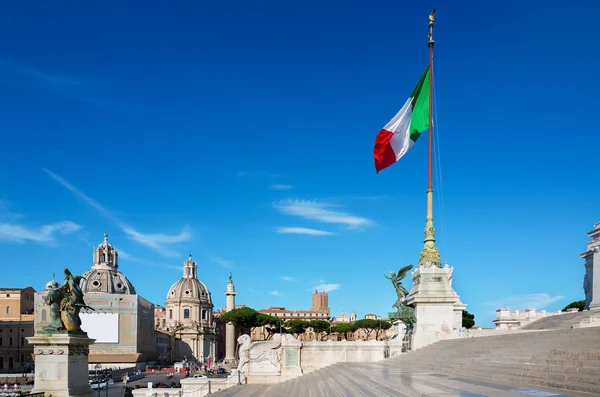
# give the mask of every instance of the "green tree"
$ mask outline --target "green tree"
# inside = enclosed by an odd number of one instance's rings
[[[473,327],[475,324],[475,319],[474,321],[475,316],[476,315],[472,314],[465,310],[462,315],[462,327],[469,329]]]
[[[572,308],[577,308],[579,312],[584,310],[585,302],[585,300],[579,300],[581,301],[576,301],[572,302],[566,306],[565,307],[565,308],[561,310],[564,312]]]
[[[258,318],[258,326],[264,326],[266,331],[268,332],[267,340],[271,339],[272,336],[277,333],[285,331],[282,327],[283,323],[282,319],[278,317],[269,315],[264,313],[259,313]]]
[[[386,331],[392,327],[392,325],[390,322],[381,320],[380,323],[380,327],[375,330],[376,335],[375,336],[376,339],[380,339],[378,338],[383,334],[385,334],[385,330]]]
[[[255,310],[248,307],[242,307],[244,308],[235,309],[231,310],[220,315],[219,319],[227,323],[231,323],[243,333],[250,335],[252,328],[262,325],[259,322],[259,313]]]
[[[365,332],[367,340],[369,340],[371,335],[375,330],[378,334],[380,325],[380,320],[370,319],[362,319],[356,321],[354,325],[358,328],[356,329],[361,329]],[[389,326],[388,328],[392,326],[388,322]]]
[[[326,331],[329,331],[330,327],[331,327],[330,322],[323,320],[312,320],[309,322],[309,326],[315,333],[315,334],[319,335],[319,339],[323,340],[323,337],[327,335]]]
[[[332,327],[332,332],[338,333],[343,335],[344,339],[348,340],[348,334],[351,333],[355,332],[357,329],[354,323],[340,323]]]
[[[309,325],[308,321],[303,320],[299,319],[291,319],[293,320],[288,320],[285,324],[286,328],[288,329],[289,333],[293,334],[296,336],[298,336],[304,333],[309,326]]]

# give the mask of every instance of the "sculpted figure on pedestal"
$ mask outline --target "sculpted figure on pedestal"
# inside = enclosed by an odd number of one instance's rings
[[[248,369],[250,358],[250,348],[252,343],[250,335],[245,334],[239,336],[237,340],[238,344],[238,357],[239,359],[237,371],[246,374],[248,373]]]
[[[272,375],[280,375],[282,364],[281,365],[284,337],[286,343],[294,342],[295,338],[291,335],[275,334],[271,340],[266,341],[252,342],[250,336],[245,334],[240,336],[237,341],[239,345],[239,362],[237,370],[245,375],[251,374]]]
[[[406,297],[408,292],[401,282],[406,275],[413,267],[412,264],[402,268],[396,273],[392,271],[389,272],[390,276],[384,274],[385,277],[392,281],[397,294],[397,301],[392,305],[396,309],[396,313],[390,313],[390,318],[394,317],[394,319],[401,320],[406,326],[407,332],[411,331],[413,326],[416,322],[416,318],[414,312],[414,308],[407,305],[406,302]]]
[[[81,321],[79,317],[79,313],[82,308],[94,309],[86,305],[83,299],[83,293],[79,285],[82,277],[74,275],[66,268],[64,271],[64,284],[60,287],[56,281],[52,282],[50,290],[44,299],[45,303],[50,307],[50,323],[44,330],[54,332],[58,331],[81,332]]]

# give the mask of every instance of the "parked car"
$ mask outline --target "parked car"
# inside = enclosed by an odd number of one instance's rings
[[[206,376],[201,374],[194,374],[192,378],[195,379],[202,378],[206,378]]]

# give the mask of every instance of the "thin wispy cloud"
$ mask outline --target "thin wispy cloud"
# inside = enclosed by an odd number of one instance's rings
[[[328,293],[339,289],[341,286],[340,284],[326,283],[322,283],[313,287],[312,290],[316,290],[320,292],[328,292]]]
[[[309,228],[301,227],[278,227],[276,229],[277,233],[284,234],[297,234],[317,236],[322,236],[333,235],[336,233],[327,231]]]
[[[294,279],[293,277],[287,276],[281,276],[280,279],[284,281],[293,281]]]
[[[172,257],[177,257],[181,255],[169,246],[190,240],[192,236],[190,227],[185,226],[180,233],[175,235],[144,233],[140,232],[133,227],[127,224],[115,216],[107,209],[65,179],[46,168],[42,169],[52,178],[88,205],[93,208],[102,216],[110,220],[118,226],[130,239],[148,247],[165,256]]]
[[[331,204],[316,201],[300,200],[285,200],[274,204],[274,208],[283,214],[300,217],[308,220],[312,220],[326,223],[343,225],[350,229],[360,229],[374,224],[374,222],[366,218],[355,215],[345,212],[334,210]]]
[[[134,262],[140,262],[140,259],[120,249],[118,249],[118,253],[119,259],[123,259],[127,261]]]
[[[531,294],[521,295],[503,298],[493,301],[486,302],[486,306],[492,307],[494,309],[498,309],[504,307],[510,308],[512,310],[524,310],[528,308],[544,309],[549,305],[564,299],[566,296],[558,295],[551,295],[547,293],[533,293]]]
[[[280,191],[289,190],[293,188],[293,186],[288,184],[272,184],[269,188],[272,190],[278,190]]]
[[[79,231],[83,227],[75,222],[65,220],[36,227],[29,226],[17,221],[23,220],[24,215],[11,212],[12,205],[8,200],[0,199],[0,241],[6,241],[20,243],[32,242],[49,246],[57,246],[56,239],[58,235],[67,235]]]
[[[12,205],[8,200],[0,199],[0,221],[10,222],[14,222],[24,218],[24,215],[12,212]]]
[[[109,85],[104,82],[93,81],[89,79],[83,79],[77,76],[60,73],[53,73],[41,70],[21,62],[12,59],[0,58],[0,78],[0,83],[4,82],[11,85],[30,86],[40,88],[63,97],[80,101],[90,104],[103,107],[128,110],[133,108],[131,105],[122,103],[116,95],[107,95],[107,88]]]
[[[212,260],[212,261],[218,264],[222,267],[227,268],[231,268],[233,265],[233,261],[227,260],[224,259],[214,255],[209,258]]]
[[[280,297],[284,295],[283,294],[276,290],[272,291],[271,290],[270,294],[276,296]]]
[[[50,246],[56,246],[56,235],[60,234],[64,235],[73,233],[81,229],[82,226],[70,221],[61,221],[35,228],[27,227],[23,225],[6,223],[0,223],[0,240],[9,241],[20,243],[24,243],[29,241]]]
[[[139,243],[149,247],[160,253],[164,254],[166,256],[176,257],[180,255],[165,246],[184,242],[190,240],[192,236],[190,229],[188,227],[184,227],[180,233],[176,235],[169,235],[160,233],[154,234],[145,234],[139,232],[132,227],[131,227],[121,223],[119,225],[122,230],[127,234],[129,238]]]

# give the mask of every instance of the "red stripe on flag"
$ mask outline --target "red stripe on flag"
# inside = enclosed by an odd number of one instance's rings
[[[375,141],[374,154],[375,166],[377,174],[378,173],[385,168],[395,163],[396,161],[396,154],[391,146],[390,141],[394,134],[394,133],[384,129],[382,129],[378,134]]]

